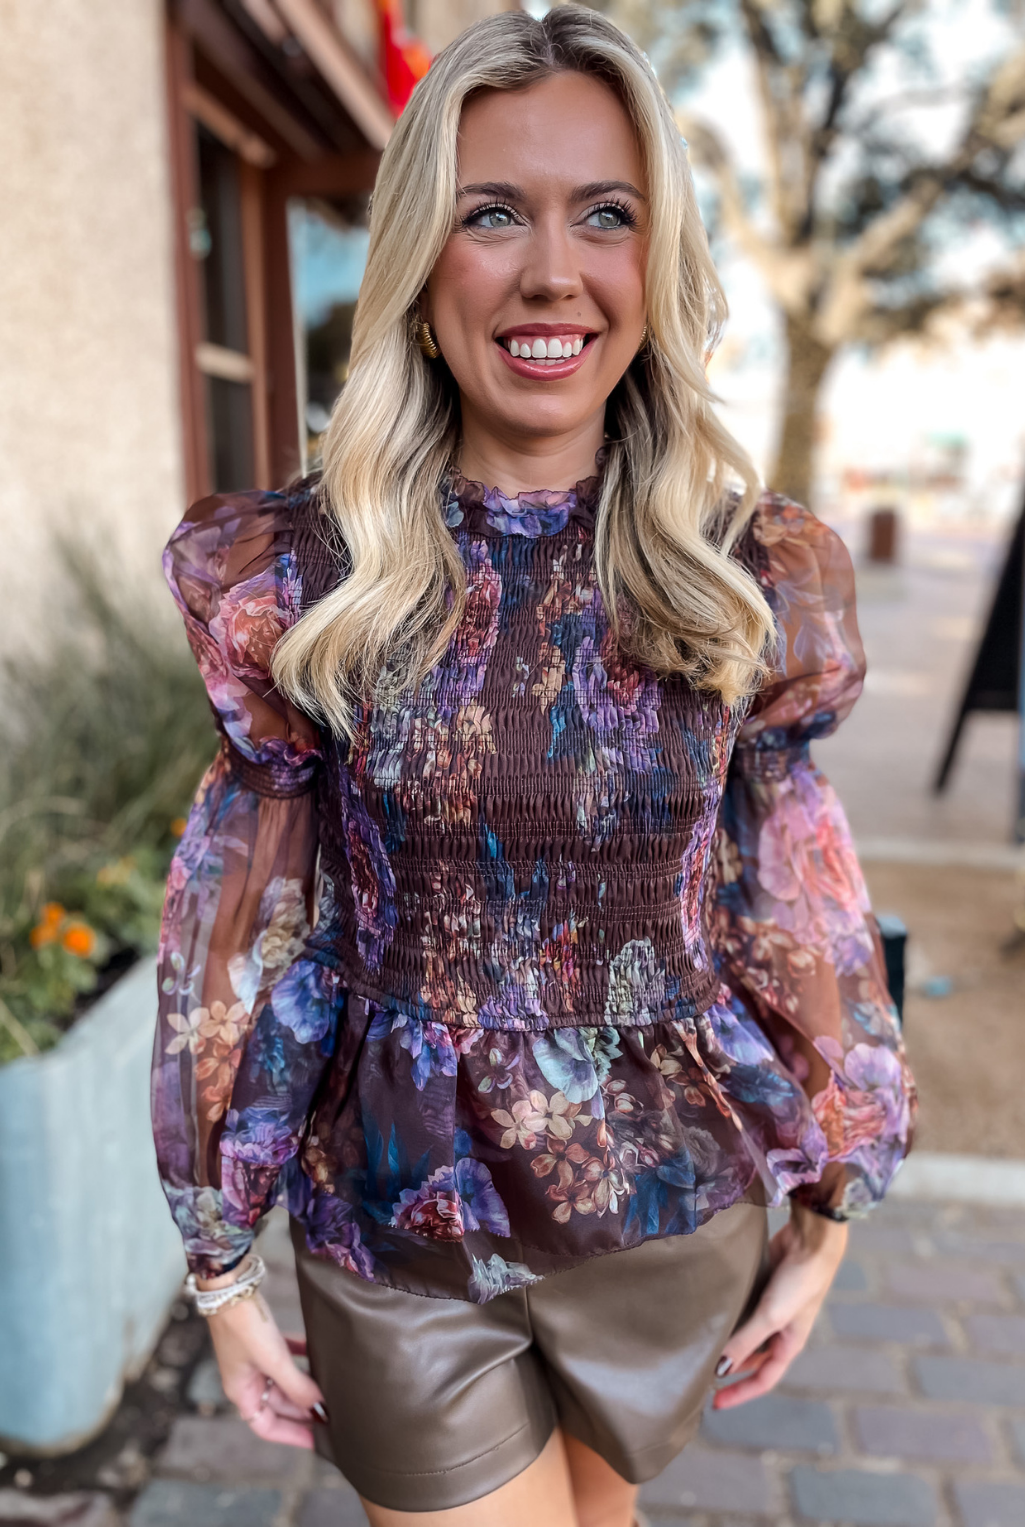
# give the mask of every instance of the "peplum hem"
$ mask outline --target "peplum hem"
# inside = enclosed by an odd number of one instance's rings
[[[691,1233],[718,1211],[747,1196],[771,1205],[822,1175],[830,1149],[805,1093],[736,996],[720,985],[715,1002],[699,1017],[628,1026],[581,1025],[537,1033],[451,1028],[345,992],[331,967],[306,958],[293,969],[307,1021],[317,1013],[335,1062],[298,1138],[286,1116],[248,1105],[240,1084],[221,1144],[224,1198],[242,1216],[258,1182],[295,1155],[285,1179],[290,1212],[303,1224],[309,1248],[363,1278],[426,1294],[444,1283],[450,1296],[481,1302],[593,1255],[624,1249],[649,1238]],[[865,1134],[851,1146],[859,1167],[878,1186],[893,1172],[893,1151],[872,1132],[869,1114],[884,1116],[896,1097],[865,1095]],[[277,1041],[289,1019],[289,1000],[279,987],[272,998],[277,1020],[265,1028]],[[265,1039],[258,1022],[249,1051],[259,1063]]]

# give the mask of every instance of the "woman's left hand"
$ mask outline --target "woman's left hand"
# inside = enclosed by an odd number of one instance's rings
[[[717,1392],[712,1407],[721,1411],[760,1397],[775,1387],[799,1352],[803,1349],[846,1250],[848,1227],[793,1203],[790,1221],[774,1236],[769,1247],[773,1273],[752,1316],[733,1333],[723,1350],[723,1360],[731,1365],[724,1371],[720,1362],[719,1375],[744,1374],[740,1379]]]

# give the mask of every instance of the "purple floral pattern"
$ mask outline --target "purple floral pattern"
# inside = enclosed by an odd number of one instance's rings
[[[154,1123],[162,1177],[193,1268],[215,1273],[243,1255],[261,1214],[283,1195],[315,1250],[357,1276],[424,1293],[484,1301],[586,1258],[656,1236],[687,1233],[746,1194],[778,1202],[787,1194],[844,1217],[880,1199],[911,1141],[915,1102],[865,891],[841,807],[808,755],[808,739],[830,732],[857,696],[863,671],[846,558],[836,538],[800,507],[767,496],[758,508],[751,560],[778,618],[778,672],[749,708],[679,711],[665,684],[624,658],[613,642],[592,567],[594,492],[504,495],[459,481],[445,499],[445,517],[467,568],[468,608],[451,645],[414,698],[383,676],[345,754],[278,696],[268,673],[274,643],[302,611],[302,574],[291,540],[301,495],[234,495],[195,506],[167,549],[168,574],[227,743],[200,790],[169,877],[160,965],[161,1013],[154,1054]],[[624,884],[651,898],[651,886],[625,879],[613,855],[665,837],[685,804],[687,830],[664,891],[643,917],[624,900]],[[559,848],[524,857],[515,812],[546,776],[567,781]],[[422,973],[400,995],[372,989],[397,950]],[[415,884],[401,867],[403,845],[442,844],[436,864]],[[319,765],[328,788],[317,797],[281,788]],[[362,990],[339,957],[348,936],[368,977]],[[516,647],[517,610],[533,623],[533,647]],[[707,998],[691,1000],[682,968],[706,982]],[[511,714],[534,750],[509,747]],[[670,960],[661,927],[680,944],[685,966]]]

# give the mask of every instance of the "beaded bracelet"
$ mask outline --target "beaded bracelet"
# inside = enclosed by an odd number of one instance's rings
[[[262,1258],[256,1253],[250,1253],[241,1265],[239,1275],[233,1283],[214,1289],[202,1290],[197,1287],[195,1275],[190,1273],[185,1281],[185,1292],[193,1299],[198,1313],[207,1318],[221,1310],[255,1295],[266,1274],[266,1267]]]

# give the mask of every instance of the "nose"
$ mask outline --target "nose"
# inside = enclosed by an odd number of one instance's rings
[[[521,295],[526,299],[539,299],[553,301],[578,295],[582,290],[582,277],[572,238],[563,217],[553,217],[536,222],[524,250],[524,262],[520,280]]]

